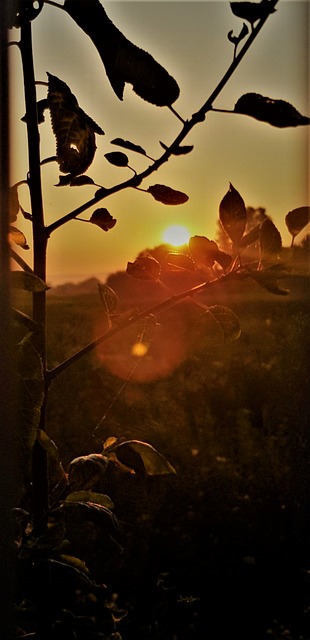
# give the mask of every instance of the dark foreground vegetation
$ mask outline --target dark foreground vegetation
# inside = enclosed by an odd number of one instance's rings
[[[105,600],[110,600],[118,622],[116,627],[124,640],[188,640],[192,638],[297,639],[310,639],[309,462],[309,279],[305,276],[293,276],[283,283],[292,291],[287,297],[273,296],[252,284],[238,284],[239,291],[219,288],[212,302],[228,304],[242,320],[241,338],[229,344],[212,344],[200,327],[201,309],[185,303],[163,314],[157,327],[148,328],[149,352],[139,360],[130,351],[144,327],[128,329],[118,339],[104,345],[59,377],[52,385],[48,405],[48,433],[58,444],[65,469],[74,457],[102,451],[102,443],[110,437],[147,441],[164,454],[174,467],[177,475],[146,477],[137,470],[136,475],[120,474],[117,478],[106,475],[95,480],[91,488],[109,495],[114,504],[114,513],[120,519],[122,552],[84,525],[80,532],[80,554],[97,580],[108,584]],[[78,348],[93,338],[104,319],[95,281],[89,281],[89,294],[61,297],[49,292],[49,326],[51,367],[74,345]],[[127,292],[127,306],[151,304],[165,295],[159,287],[132,280],[125,274],[116,274],[107,281],[119,293]],[[177,289],[179,278],[170,276],[169,285]],[[176,348],[168,351],[168,337]]]

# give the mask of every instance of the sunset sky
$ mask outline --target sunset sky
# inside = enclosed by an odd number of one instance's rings
[[[183,143],[195,145],[192,154],[173,158],[143,183],[142,187],[160,183],[189,194],[188,203],[178,206],[166,206],[156,201],[148,194],[131,189],[102,201],[98,206],[106,207],[118,223],[108,234],[93,225],[74,220],[51,235],[48,256],[48,282],[52,284],[81,280],[94,276],[104,281],[107,274],[122,269],[143,249],[155,247],[162,242],[165,229],[171,225],[185,225],[192,235],[205,235],[211,239],[215,237],[219,203],[232,183],[250,207],[265,207],[280,231],[284,245],[289,245],[290,237],[284,222],[285,214],[292,209],[309,204],[308,161],[309,127],[278,129],[242,115],[210,113],[204,123],[197,125]],[[86,173],[98,184],[108,187],[132,176],[130,169],[110,166],[104,157],[106,152],[122,150],[109,143],[113,138],[120,137],[142,146],[152,158],[162,155],[160,140],[169,146],[183,125],[166,107],[157,107],[142,101],[127,84],[122,103],[114,94],[97,51],[90,40],[64,11],[45,5],[41,14],[33,24],[34,50],[37,80],[47,81],[46,72],[57,76],[69,85],[80,105],[105,131],[105,136],[96,136],[97,150],[95,161]],[[112,21],[128,39],[151,54],[178,82],[181,94],[173,106],[186,120],[201,107],[228,68],[233,56],[233,47],[226,37],[229,31],[239,34],[243,22],[233,15],[228,2],[220,0],[216,2],[138,1],[101,2]],[[289,101],[304,115],[309,115],[309,21],[310,3],[297,0],[280,0],[276,12],[269,19],[234,75],[214,104],[216,108],[231,109],[242,94],[252,92]],[[25,126],[20,120],[24,113],[19,55],[17,47],[10,47],[13,77],[12,86],[12,150],[12,184],[24,178],[27,171]],[[91,198],[95,187],[53,187],[58,182],[59,168],[55,163],[42,168],[46,217],[49,224]],[[40,125],[42,158],[56,154],[48,116],[44,124]],[[149,165],[149,159],[127,151],[131,166],[140,171]],[[30,246],[32,242],[29,222],[19,219],[17,225],[24,230]],[[21,203],[26,210],[28,205],[27,186],[20,188]],[[46,88],[38,85],[38,100],[46,96]],[[31,264],[31,251],[21,253]],[[88,220],[93,209],[83,214]],[[12,30],[12,40],[16,39],[18,33]]]

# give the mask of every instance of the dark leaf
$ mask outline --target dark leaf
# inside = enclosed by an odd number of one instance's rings
[[[71,491],[89,490],[96,489],[96,487],[102,483],[103,477],[107,471],[108,463],[106,457],[100,454],[89,454],[91,455],[81,456],[74,459],[70,462],[68,473],[68,481]]]
[[[54,186],[58,187],[63,186],[69,186],[73,178],[72,174],[66,174],[68,175],[60,176],[59,177],[59,182]]]
[[[15,227],[10,225],[9,230],[9,241],[12,241],[17,245],[26,250],[30,248],[27,242],[25,235],[19,230]]]
[[[112,164],[119,167],[124,167],[128,166],[129,159],[128,159],[127,155],[121,152],[111,152],[105,154],[105,158]]]
[[[153,258],[149,256],[139,257],[132,263],[128,261],[126,273],[130,276],[138,279],[149,280],[156,280],[159,278],[161,269],[159,262]]]
[[[220,329],[222,337],[222,340],[224,343],[229,342],[236,340],[240,337],[241,331],[240,323],[238,318],[234,312],[230,309],[226,307],[218,305],[210,306],[207,311],[206,314],[211,316],[214,320]]]
[[[94,211],[90,219],[91,223],[96,225],[106,232],[113,228],[116,224],[117,221],[112,216],[106,208],[99,208]]]
[[[235,105],[234,110],[237,113],[248,115],[258,120],[266,122],[276,127],[282,128],[289,127],[293,127],[310,124],[310,118],[302,115],[289,103],[280,99],[272,99],[256,93],[247,93],[240,97]]]
[[[48,104],[50,111],[53,131],[56,138],[56,150],[60,171],[64,173],[71,173],[72,177],[84,173],[92,162],[96,151],[95,137],[95,133],[100,134],[104,133],[100,127],[79,107],[77,100],[66,83],[65,83],[55,76],[48,73]]]
[[[275,8],[271,4],[270,0],[262,0],[259,3],[255,2],[241,1],[243,2],[230,2],[230,6],[232,11],[234,15],[248,21],[252,26],[257,21],[265,17],[269,14],[275,12]]]
[[[160,64],[156,62],[152,56],[129,41],[114,25],[107,15],[99,0],[65,0],[64,8],[81,28],[89,36],[96,47],[103,63],[109,80],[114,91],[119,99],[123,99],[125,83],[133,84],[133,89],[141,98],[158,106],[165,106],[170,105],[179,97],[179,88],[176,82]]]
[[[229,268],[232,262],[232,257],[224,251],[218,250],[218,251],[215,257],[215,261],[225,270]]]
[[[189,248],[194,260],[197,260],[202,263],[206,266],[211,268],[214,264],[217,255],[219,251],[216,243],[203,236],[192,236],[189,241]]]
[[[58,448],[54,441],[49,437],[45,431],[41,429],[37,429],[37,433],[36,438],[39,443],[42,447],[49,455],[52,458],[58,462],[60,462],[60,456]]]
[[[173,189],[167,186],[158,184],[148,187],[147,191],[153,196],[155,200],[167,205],[177,205],[182,204],[188,201],[189,197],[184,193]]]
[[[70,186],[76,186],[93,185],[95,184],[92,178],[88,176],[84,175],[80,175],[72,178],[72,179],[70,182]]]
[[[288,229],[292,236],[294,237],[298,235],[310,221],[310,206],[304,206],[292,210],[286,215],[285,220]]]
[[[140,154],[145,156],[147,155],[145,150],[140,146],[133,143],[127,140],[123,140],[122,138],[116,138],[111,141],[111,144],[115,144],[122,147]]]
[[[16,221],[20,206],[19,203],[18,193],[18,189],[16,185],[15,185],[10,188],[9,193],[9,219],[11,223],[12,223]]]
[[[100,283],[98,285],[99,295],[105,311],[108,315],[113,314],[117,311],[118,305],[118,297],[114,290],[108,286]]]
[[[181,155],[185,155],[189,153],[193,150],[194,146],[192,145],[179,145],[177,146],[173,146],[171,150],[171,153],[176,156]],[[170,149],[169,148],[166,144],[160,141],[160,145],[166,150]]]
[[[251,278],[255,280],[258,284],[271,293],[278,295],[286,295],[291,292],[287,289],[281,288],[278,283],[278,281],[275,277],[273,272],[268,270],[259,270],[251,272]]]
[[[260,226],[259,237],[260,251],[262,259],[272,259],[277,258],[280,252],[282,247],[282,243],[281,236],[278,230],[270,219],[266,218]]]
[[[44,281],[34,274],[22,271],[13,271],[11,273],[12,283],[12,287],[15,288],[21,289],[32,292],[42,292],[48,290],[49,288]]]
[[[182,269],[191,270],[191,271],[195,270],[195,264],[192,258],[188,255],[176,252],[171,252],[166,255],[165,259],[168,267],[171,268],[168,270],[178,270]]]
[[[115,454],[122,464],[138,473],[144,472],[150,476],[154,476],[172,474],[176,474],[175,470],[165,457],[149,444],[138,440],[129,440],[116,445],[114,449]]]
[[[250,232],[243,236],[240,241],[238,246],[241,248],[244,248],[258,241],[260,228],[260,225],[255,226]]]
[[[230,182],[230,188],[220,203],[219,212],[220,221],[224,229],[234,244],[238,245],[242,237],[245,230],[247,218],[245,204],[241,196]]]

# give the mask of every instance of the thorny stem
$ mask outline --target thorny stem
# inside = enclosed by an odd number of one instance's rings
[[[270,15],[269,12],[258,22],[245,42],[242,48],[233,60],[225,74],[207,100],[197,112],[193,114],[189,120],[185,121],[178,115],[170,105],[170,110],[174,112],[176,116],[184,122],[182,130],[180,132],[167,150],[145,170],[129,179],[110,188],[106,188],[98,191],[93,198],[78,207],[53,223],[46,228],[48,235],[91,207],[95,205],[101,200],[124,189],[131,187],[137,187],[144,179],[152,174],[160,168],[173,154],[172,149],[178,147],[188,134],[197,124],[205,121],[206,114],[213,109],[213,103],[235,71]],[[269,0],[271,11],[279,0]],[[52,1],[48,4],[55,4]]]

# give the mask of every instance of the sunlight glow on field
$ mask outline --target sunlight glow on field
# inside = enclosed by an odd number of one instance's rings
[[[191,235],[187,227],[180,225],[172,225],[165,229],[163,235],[163,241],[176,247],[181,246],[187,243]]]

